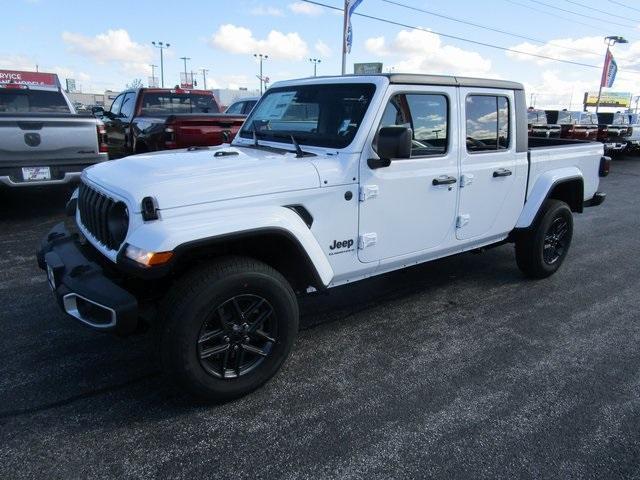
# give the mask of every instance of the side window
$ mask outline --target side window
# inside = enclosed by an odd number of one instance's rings
[[[472,152],[495,150],[500,150],[509,148],[510,139],[509,102],[508,98],[503,96],[479,95],[469,95],[466,100],[466,139],[467,151]]]
[[[411,128],[413,133],[412,151],[411,156],[416,157],[432,155],[441,155],[447,152],[448,144],[448,101],[444,95],[430,94],[398,94],[391,98],[384,112],[379,127],[390,126],[406,126]]]
[[[243,109],[243,102],[237,102],[233,104],[227,109],[226,113],[231,114],[241,114]]]
[[[115,115],[119,114],[124,97],[124,94],[121,94],[115,99],[110,108],[110,112]]]
[[[135,93],[128,93],[124,98],[120,111],[120,115],[125,118],[130,119],[133,114],[135,102]]]

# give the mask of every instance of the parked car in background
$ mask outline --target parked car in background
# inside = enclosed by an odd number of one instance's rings
[[[251,111],[258,101],[260,97],[248,97],[237,101],[233,103],[226,109],[225,113],[230,114],[237,114],[248,115]]]
[[[109,158],[117,158],[133,154],[170,149],[205,146],[215,146],[232,140],[244,121],[246,115],[234,115],[222,114],[212,92],[207,90],[197,90],[142,88],[124,91],[115,98],[109,111],[102,111],[102,119],[106,126]]]
[[[634,151],[640,149],[640,115],[636,113],[631,113],[633,114],[628,114],[629,121],[629,125],[626,139],[627,141],[627,150]]]
[[[598,113],[598,121],[599,125],[598,136],[598,140],[603,143],[606,152],[618,152],[625,149],[628,141],[627,137],[629,130],[629,119],[628,115],[621,112],[613,113]]]
[[[0,70],[0,185],[8,187],[20,187],[40,185],[66,184],[78,180],[83,168],[107,160],[107,149],[103,122],[90,115],[78,115],[60,85],[57,74]]]
[[[560,129],[560,138],[583,140],[596,140],[598,132],[598,125],[597,116],[595,113],[579,111],[557,110],[545,110],[549,123],[559,125]]]
[[[549,124],[545,110],[538,110],[530,108],[527,113],[528,117],[528,135],[531,137],[558,138],[560,137],[560,125]]]

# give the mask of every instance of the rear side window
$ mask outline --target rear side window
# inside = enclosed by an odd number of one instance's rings
[[[231,114],[241,114],[243,110],[244,104],[244,102],[237,102],[233,104],[227,109],[226,113]]]
[[[70,109],[61,93],[57,91],[29,90],[25,89],[15,90],[9,89],[2,89],[0,92],[0,113],[70,113]]]
[[[391,98],[384,112],[381,120],[380,127],[391,126],[406,126],[411,128],[413,133],[412,151],[411,156],[415,157],[431,155],[441,155],[447,152],[448,144],[448,101],[446,96],[437,94],[398,94]]]
[[[508,98],[504,96],[482,95],[469,95],[466,100],[466,137],[467,151],[474,152],[508,149],[510,141],[510,108]]]

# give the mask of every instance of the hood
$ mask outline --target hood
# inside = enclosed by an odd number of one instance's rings
[[[292,153],[281,154],[260,149],[231,147],[191,150],[176,150],[131,156],[117,160],[104,162],[86,169],[84,175],[92,182],[121,197],[128,198],[139,212],[141,200],[148,195],[156,198],[160,210],[164,209],[223,200],[320,187],[319,175],[313,164],[304,158],[298,158]],[[217,156],[216,152],[223,152],[227,155]]]

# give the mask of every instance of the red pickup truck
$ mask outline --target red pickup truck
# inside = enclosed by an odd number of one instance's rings
[[[116,97],[109,111],[95,112],[105,124],[109,156],[112,159],[134,154],[169,149],[217,145],[231,141],[243,123],[246,115],[232,115],[220,113],[220,109],[211,91],[174,89],[142,88],[123,92]]]

